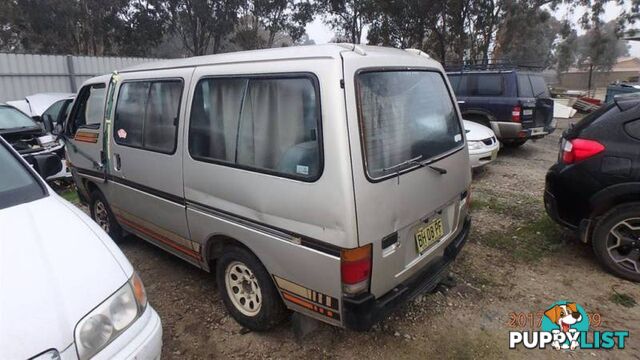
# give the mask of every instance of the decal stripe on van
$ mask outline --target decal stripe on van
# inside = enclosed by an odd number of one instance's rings
[[[340,321],[339,306],[338,300],[324,294],[304,287],[288,280],[273,275],[274,280],[282,295],[285,300],[306,308],[322,315]]]
[[[98,139],[98,133],[89,132],[83,131],[77,131],[73,139],[80,142],[97,143]]]
[[[115,176],[109,174],[106,178],[110,181],[121,184],[152,195],[174,203],[189,207],[217,217],[223,217],[228,220],[252,227],[260,231],[267,232],[279,237],[285,237],[290,241],[299,245],[336,257],[340,257],[341,253],[341,248],[337,246],[299,234],[295,233],[266,224],[260,222],[200,203],[188,200],[182,197],[161,191]],[[79,174],[103,178],[104,173],[81,168],[76,168]]]
[[[132,215],[114,206],[112,206],[113,211],[118,221],[150,237],[155,240],[164,244],[182,253],[199,261],[202,259],[201,254],[188,247],[193,245],[190,240],[183,238],[178,235],[156,226]]]

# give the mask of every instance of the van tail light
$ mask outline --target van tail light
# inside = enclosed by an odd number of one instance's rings
[[[341,272],[343,292],[348,295],[354,295],[368,290],[370,282],[372,262],[372,248],[371,243],[365,246],[353,249],[346,249],[341,251]]]
[[[516,106],[514,106],[512,110],[512,121],[520,123],[521,121],[521,116],[522,110],[520,106],[518,105]]]
[[[571,164],[585,160],[598,154],[605,150],[605,146],[594,140],[582,139],[579,138],[571,140],[565,140],[563,145],[562,162],[565,164]]]

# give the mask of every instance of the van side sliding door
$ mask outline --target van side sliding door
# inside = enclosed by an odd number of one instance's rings
[[[128,230],[192,263],[199,265],[200,260],[199,249],[191,245],[186,219],[183,185],[182,160],[182,148],[183,114],[186,107],[187,87],[192,70],[176,70],[158,71],[151,74],[122,74],[114,104],[113,123],[110,139],[110,171],[113,175],[110,179],[117,188],[111,199],[111,206],[120,224]]]

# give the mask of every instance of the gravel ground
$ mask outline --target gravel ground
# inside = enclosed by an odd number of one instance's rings
[[[640,358],[640,306],[634,304],[635,299],[640,300],[639,285],[613,277],[601,270],[596,262],[588,245],[578,243],[573,235],[563,230],[546,218],[542,203],[545,172],[557,159],[559,133],[539,141],[528,143],[517,149],[502,149],[496,162],[474,173],[473,194],[473,230],[469,242],[452,268],[448,286],[441,286],[434,292],[419,297],[368,332],[358,333],[321,324],[317,330],[298,342],[293,334],[290,320],[268,333],[246,332],[226,313],[216,286],[214,277],[137,238],[131,236],[120,246],[145,280],[150,302],[162,317],[164,336],[163,359],[250,358],[445,358]],[[631,334],[626,350],[608,352],[581,350],[571,353],[552,350],[508,350],[510,313],[543,311],[556,300],[573,300],[582,305],[588,313],[599,313],[603,322],[599,329],[629,330]]]

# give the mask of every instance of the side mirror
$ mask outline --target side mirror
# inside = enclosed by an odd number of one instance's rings
[[[61,159],[58,155],[54,154],[45,154],[41,155],[34,155],[30,157],[26,158],[27,161],[41,177],[45,179],[48,177],[56,174],[62,170],[62,166]]]

